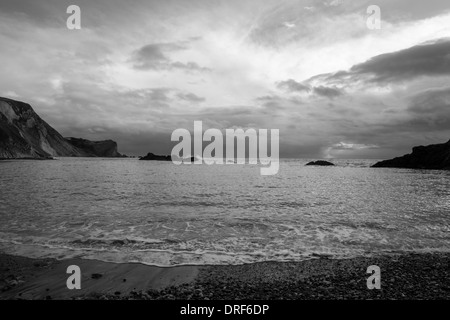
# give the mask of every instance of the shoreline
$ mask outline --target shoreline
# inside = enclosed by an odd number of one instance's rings
[[[262,262],[239,265],[189,265],[169,267],[158,267],[135,263],[112,263],[95,260],[75,259],[60,260],[52,259],[35,259],[0,253],[0,300],[19,299],[50,299],[153,300],[232,300],[236,299],[265,300],[316,300],[395,299],[429,299],[450,300],[450,253],[409,253],[345,259],[316,259],[298,262]],[[65,284],[69,276],[66,272],[69,265],[78,265],[81,270],[81,290],[69,290]],[[381,290],[368,290],[367,281],[371,274],[366,273],[370,265],[378,265],[381,270]]]

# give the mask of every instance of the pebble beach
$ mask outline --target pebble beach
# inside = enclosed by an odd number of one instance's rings
[[[358,300],[362,299],[395,300],[450,300],[450,253],[438,253],[412,254],[384,255],[373,257],[362,257],[350,259],[333,259],[321,258],[298,262],[265,262],[239,265],[183,266],[164,268],[132,263],[117,264],[92,260],[76,260],[32,259],[4,254],[0,255],[0,299],[28,299],[127,300],[233,300],[237,299],[266,300]],[[67,265],[79,265],[82,271],[82,290],[67,290],[66,281],[69,275],[65,273]],[[371,276],[367,272],[367,268],[372,265],[380,266],[381,273],[381,289],[368,290],[367,279]]]

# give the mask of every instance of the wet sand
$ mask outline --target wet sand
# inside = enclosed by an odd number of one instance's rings
[[[7,299],[71,299],[78,296],[85,296],[98,293],[120,297],[128,295],[133,291],[158,290],[171,286],[178,286],[184,283],[192,282],[198,274],[198,267],[185,266],[164,268],[134,263],[127,263],[121,264],[104,262],[96,260],[71,259],[59,261],[52,259],[33,259],[8,255],[0,254],[0,298]],[[81,271],[81,290],[68,290],[66,283],[71,274],[66,273],[67,268],[72,265],[79,266]]]
[[[196,300],[247,299],[287,299],[328,300],[343,299],[347,300],[366,299],[450,299],[450,254],[406,254],[374,257],[370,258],[334,259],[323,258],[300,262],[266,262],[233,266],[184,266],[164,268],[133,263],[116,264],[92,260],[75,259],[58,261],[51,259],[32,259],[8,255],[0,253],[0,299],[161,299],[166,300],[181,299]],[[81,269],[81,290],[67,290],[66,281],[69,276],[66,272],[69,265],[78,265]],[[372,265],[381,267],[381,290],[368,290],[367,285],[367,268]]]

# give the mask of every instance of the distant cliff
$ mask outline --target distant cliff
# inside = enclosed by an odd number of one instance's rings
[[[122,155],[118,152],[117,147],[117,143],[111,140],[99,141],[91,141],[83,139],[70,137],[64,139],[68,142],[79,149],[84,153],[84,156],[97,157],[122,157]]]
[[[0,97],[0,159],[21,158],[38,158],[42,159],[54,157],[54,156],[67,157],[97,156],[100,157],[117,157],[121,156],[117,151],[117,144],[112,140],[97,142],[93,142],[86,140],[70,138],[68,141],[37,115],[30,105],[22,102]]]
[[[414,147],[412,153],[407,155],[389,160],[382,161],[375,164],[373,167],[407,168],[416,169],[427,169],[450,170],[450,141],[446,142],[448,143]]]

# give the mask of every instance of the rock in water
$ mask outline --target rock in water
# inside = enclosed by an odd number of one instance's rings
[[[379,162],[372,166],[373,167],[398,168],[423,169],[450,170],[450,141],[446,142],[448,143],[414,147],[412,153],[404,156]]]
[[[166,156],[160,155],[156,155],[152,153],[149,153],[145,156],[140,158],[139,160],[143,160],[160,161],[171,161],[171,157],[170,155]]]
[[[22,102],[0,97],[0,158],[39,158],[43,159],[55,156],[82,156],[81,152],[75,147],[69,143],[54,129],[38,116],[30,105]]]
[[[65,138],[69,143],[75,146],[83,152],[84,156],[93,157],[124,157],[117,151],[117,143],[111,140],[99,141],[92,141],[84,139],[69,137],[70,138]]]
[[[336,166],[332,163],[327,161],[318,160],[320,161],[315,161],[307,163],[306,166]]]
[[[170,155],[156,155],[152,153],[148,153],[146,156],[138,158],[140,159],[139,160],[161,161],[172,161],[172,156]],[[175,160],[185,161],[189,158],[187,158],[184,160],[175,156]],[[194,162],[196,159],[196,157],[190,157],[190,162]]]

